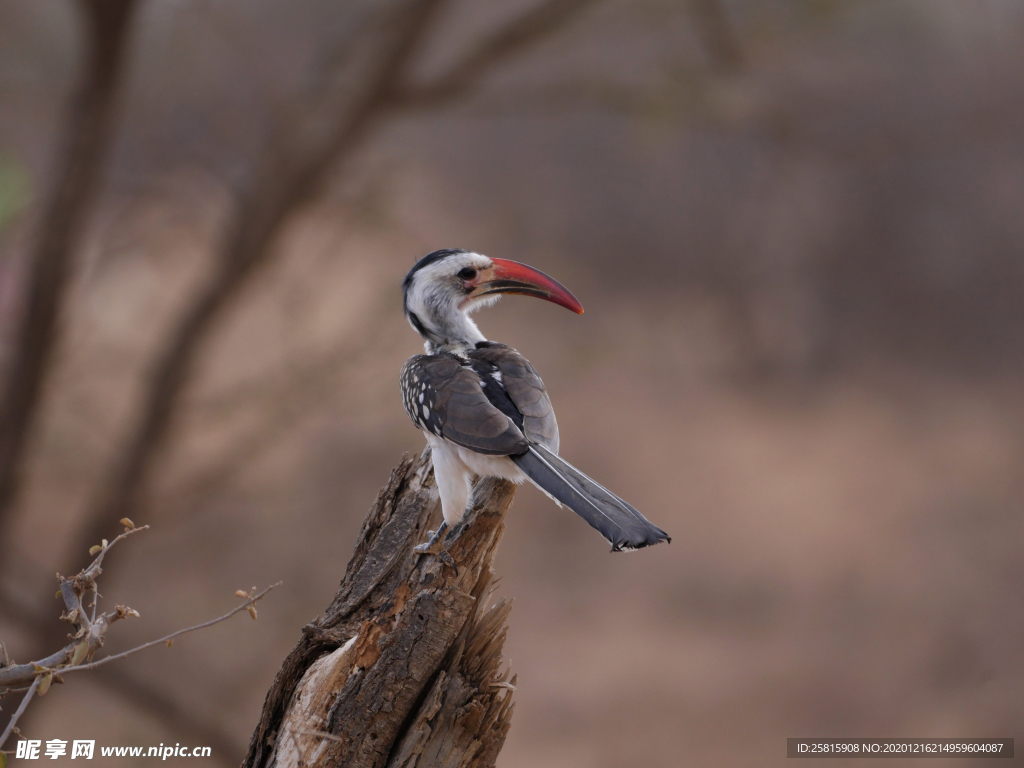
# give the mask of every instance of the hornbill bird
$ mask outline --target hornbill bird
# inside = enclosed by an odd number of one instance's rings
[[[432,451],[432,461],[442,507],[443,521],[427,542],[414,548],[418,554],[435,554],[454,569],[447,548],[461,533],[471,490],[472,475],[506,478],[517,484],[529,480],[559,505],[568,506],[610,541],[613,551],[634,550],[671,539],[632,506],[559,457],[559,434],[554,412],[543,382],[529,362],[512,347],[487,340],[468,314],[493,303],[504,293],[538,297],[583,314],[582,305],[564,286],[545,274],[526,265],[459,249],[442,249],[422,257],[403,280],[404,310],[409,323],[425,340],[425,354],[412,356],[401,370],[401,385],[405,408],[416,427],[423,431]]]

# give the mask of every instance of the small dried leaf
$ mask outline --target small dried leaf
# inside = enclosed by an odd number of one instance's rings
[[[76,645],[71,660],[71,666],[77,666],[83,661],[88,652],[88,641],[84,641]]]
[[[55,598],[60,598],[62,595],[62,593],[59,589],[55,594]]]
[[[49,689],[52,682],[52,673],[49,673],[43,676],[37,690],[37,696],[44,696]]]
[[[173,643],[173,639],[167,639],[165,642],[166,647],[169,648],[171,647]]]
[[[106,549],[108,545],[108,541],[107,539],[103,539],[101,540],[102,548]]]
[[[136,527],[133,521],[129,518],[125,517],[120,520],[121,524],[130,529],[134,529]]]
[[[245,592],[244,591],[239,589],[234,592],[235,596],[241,598],[245,599],[249,597],[249,595]],[[58,593],[58,597],[59,595],[61,593]]]
[[[247,608],[249,614],[254,621],[257,619],[257,611],[254,605],[250,604]]]
[[[36,664],[33,664],[33,671],[36,673],[41,673],[47,671],[47,668],[41,666]]]
[[[125,612],[127,616],[138,618],[141,616],[138,611],[134,609],[128,608]]]
[[[99,545],[95,545],[89,548],[89,555],[94,556],[103,550],[103,546]]]
[[[6,768],[7,762],[6,753],[0,751],[0,768]]]

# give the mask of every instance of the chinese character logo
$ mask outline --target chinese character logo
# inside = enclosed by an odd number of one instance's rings
[[[39,759],[40,756],[41,740],[19,740],[17,744],[16,753],[16,757],[20,759]]]
[[[71,759],[75,759],[79,757],[90,760],[93,759],[95,744],[95,740],[74,740],[72,748]]]
[[[46,747],[45,756],[51,759],[55,759],[66,754],[67,740],[54,739],[46,741]]]

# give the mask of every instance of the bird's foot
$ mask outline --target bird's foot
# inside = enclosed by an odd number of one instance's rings
[[[427,542],[414,547],[414,552],[421,555],[426,554],[431,554],[437,556],[442,562],[453,570],[456,576],[458,576],[458,570],[446,548],[449,543],[449,535],[455,530],[459,528],[459,525],[449,531],[447,523],[442,521],[437,531],[428,531],[430,537]]]
[[[436,554],[440,547],[442,537],[448,529],[447,523],[443,520],[436,531],[428,531],[429,538],[427,542],[414,547],[414,552],[421,554]]]

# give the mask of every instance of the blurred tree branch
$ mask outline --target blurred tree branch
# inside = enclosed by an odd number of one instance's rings
[[[118,83],[128,45],[130,24],[137,0],[78,0],[77,5],[86,22],[86,63],[68,110],[57,166],[57,177],[39,219],[37,242],[31,260],[27,299],[17,332],[14,351],[0,401],[0,528],[2,530],[17,498],[20,472],[57,338],[61,307],[74,251],[81,240],[89,210],[95,199],[103,160],[110,142]]]
[[[335,110],[328,129],[312,149],[296,153],[285,148],[304,143],[297,137],[278,134],[264,155],[251,185],[242,194],[240,210],[218,255],[213,275],[186,311],[157,360],[148,379],[139,418],[115,458],[114,467],[92,502],[72,552],[102,538],[108,521],[130,514],[142,491],[151,466],[167,438],[178,401],[190,377],[201,346],[227,307],[234,301],[255,272],[272,260],[279,236],[290,218],[316,197],[327,179],[387,117],[414,106],[434,108],[463,95],[493,69],[552,35],[597,0],[549,0],[493,33],[430,86],[412,85],[410,71],[439,13],[448,5],[447,0],[408,0],[387,5],[384,14],[367,23],[367,34],[353,36],[364,49],[341,59],[358,70],[358,76],[345,78],[347,99],[337,106],[335,93],[323,101]]]

